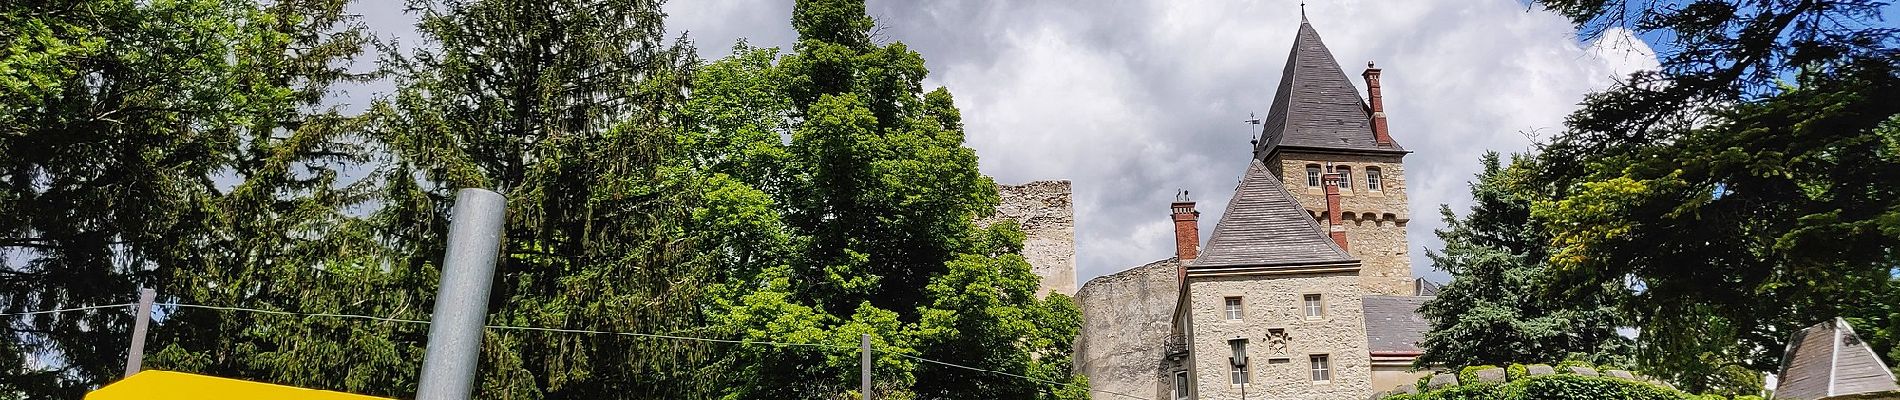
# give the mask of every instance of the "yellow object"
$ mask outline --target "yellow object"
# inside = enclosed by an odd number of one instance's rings
[[[385,398],[310,389],[167,371],[146,370],[87,394],[84,400],[390,400]]]

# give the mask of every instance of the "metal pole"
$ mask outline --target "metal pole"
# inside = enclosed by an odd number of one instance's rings
[[[871,335],[864,333],[861,337],[861,387],[860,391],[862,400],[871,400],[872,378],[872,362]]]
[[[431,323],[416,400],[466,400],[471,398],[481,344],[493,276],[500,249],[506,199],[496,192],[480,189],[460,189],[451,215],[453,219]]]
[[[141,371],[144,348],[153,305],[155,298],[155,289],[142,289],[135,309],[133,330],[124,373],[124,377],[128,378]]]

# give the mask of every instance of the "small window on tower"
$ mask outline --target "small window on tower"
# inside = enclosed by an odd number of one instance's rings
[[[1310,355],[1310,368],[1312,382],[1321,383],[1330,381],[1330,368],[1328,355],[1322,354]]]
[[[1231,320],[1239,320],[1243,318],[1244,313],[1242,307],[1242,297],[1225,297],[1225,303],[1226,319]]]
[[[1321,167],[1316,164],[1310,164],[1306,166],[1307,181],[1308,187],[1322,187],[1321,176]]]
[[[1339,184],[1341,189],[1349,191],[1352,187],[1351,183],[1353,180],[1351,170],[1349,167],[1340,166],[1342,167],[1336,167],[1335,171],[1339,174],[1341,179]]]
[[[1382,180],[1382,170],[1376,167],[1366,167],[1366,174],[1367,183],[1366,187],[1368,191],[1378,191],[1382,190],[1383,183]]]
[[[1306,294],[1303,296],[1305,316],[1308,318],[1318,318],[1324,315],[1324,307],[1321,294]]]
[[[1183,400],[1189,398],[1189,385],[1188,372],[1184,370],[1174,372],[1174,399]]]

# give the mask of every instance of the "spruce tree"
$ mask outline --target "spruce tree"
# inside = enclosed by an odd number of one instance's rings
[[[1616,328],[1627,325],[1616,307],[1627,292],[1619,286],[1601,284],[1582,290],[1561,290],[1553,285],[1553,271],[1548,263],[1549,238],[1531,217],[1530,206],[1540,185],[1521,179],[1528,173],[1521,165],[1505,166],[1496,152],[1489,152],[1482,159],[1483,168],[1469,188],[1475,204],[1463,218],[1453,213],[1448,206],[1440,206],[1446,228],[1435,232],[1445,244],[1442,251],[1427,253],[1435,268],[1450,273],[1453,279],[1420,309],[1431,322],[1418,360],[1419,366],[1454,368],[1477,365],[1550,364],[1568,360],[1579,360],[1606,365],[1623,365],[1629,363],[1631,341],[1617,334]]]
[[[242,39],[246,2],[210,0],[150,1],[54,1],[5,2],[0,9],[0,116],[0,311],[29,312],[134,302],[140,287],[165,286],[172,271],[198,268],[216,259],[204,246],[222,234],[215,228],[220,185],[212,178],[230,165],[247,114],[241,99],[272,88],[249,87],[241,81],[231,45]],[[121,375],[132,318],[128,307],[5,318],[0,329],[8,338],[0,348],[0,394],[20,398],[78,398],[90,388]]]
[[[441,0],[410,3],[420,18],[418,29],[431,46],[409,55],[389,54],[399,88],[393,99],[377,107],[380,140],[391,148],[396,160],[381,173],[388,201],[375,217],[403,257],[394,268],[432,275],[441,256],[451,198],[456,188],[485,188],[502,193],[509,202],[503,256],[497,269],[489,320],[491,324],[618,332],[663,333],[689,331],[701,325],[700,291],[721,273],[699,259],[701,242],[716,241],[688,228],[702,185],[667,162],[678,151],[672,140],[692,63],[690,47],[665,41],[659,2],[639,0]],[[483,348],[480,394],[505,398],[693,398],[685,389],[706,385],[693,369],[712,357],[707,344],[609,335],[490,330]],[[423,293],[433,293],[433,282],[421,282]]]

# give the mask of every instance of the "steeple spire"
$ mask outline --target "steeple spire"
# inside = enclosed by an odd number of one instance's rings
[[[1264,121],[1260,142],[1253,151],[1256,158],[1265,159],[1278,150],[1293,148],[1333,152],[1405,153],[1404,148],[1389,139],[1381,140],[1375,134],[1372,111],[1310,23],[1304,18],[1297,31],[1272,104]]]

